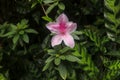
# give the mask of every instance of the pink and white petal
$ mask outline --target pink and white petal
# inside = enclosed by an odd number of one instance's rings
[[[73,37],[69,34],[66,34],[62,37],[65,44],[65,45],[71,47],[69,48],[73,48],[75,45],[75,43]]]
[[[53,33],[58,33],[60,31],[58,30],[59,24],[54,22],[49,22],[51,23],[46,24],[46,27]]]
[[[68,22],[68,18],[63,12],[61,15],[60,14],[56,20],[58,23],[67,23]]]
[[[51,43],[52,47],[53,47],[62,43],[62,36],[60,35],[56,35],[52,37]]]
[[[67,29],[67,32],[70,33],[74,32],[77,28],[77,24],[72,22],[68,22],[66,25]]]

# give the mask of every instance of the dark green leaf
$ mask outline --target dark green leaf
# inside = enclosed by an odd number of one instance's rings
[[[19,35],[18,34],[14,36],[13,39],[12,39],[14,44],[16,44],[17,43],[19,39]]]
[[[52,62],[49,62],[47,63],[46,64],[43,68],[42,71],[44,71],[48,69],[50,67],[51,63]]]
[[[47,11],[46,9],[46,14],[49,14],[56,5],[57,7],[58,2],[56,2],[54,3],[48,7]]]
[[[32,8],[34,8],[37,4],[37,2],[34,2],[31,7]]]
[[[26,29],[25,32],[30,33],[32,33],[37,34],[38,32],[36,30],[32,29]]]
[[[76,40],[80,40],[80,39],[76,34],[72,34],[73,38]]]
[[[45,62],[48,63],[54,60],[54,58],[55,57],[51,56],[48,58],[47,59]]]
[[[61,59],[59,58],[55,58],[54,63],[56,64],[54,65],[59,65],[61,63]]]
[[[24,42],[29,43],[29,38],[27,34],[24,34],[22,39],[23,39]]]
[[[54,0],[44,0],[42,1],[46,4],[49,4],[55,2]]]
[[[82,31],[76,31],[74,32],[73,33],[73,34],[80,35],[84,34],[83,33]]]
[[[44,20],[49,22],[53,21],[50,17],[46,16],[43,16],[42,19],[44,19]]]
[[[70,50],[70,48],[69,47],[65,47],[59,51],[61,52],[59,53],[64,53]]]
[[[61,64],[61,65],[58,66],[58,70],[61,77],[65,80],[66,80],[68,74],[67,70],[65,66]]]
[[[20,33],[18,34],[23,35],[24,33],[24,31],[22,30],[18,32]]]
[[[59,58],[63,60],[65,60],[65,56],[63,55],[62,54]]]
[[[66,55],[66,60],[70,61],[71,62],[80,62],[80,59],[73,55]]]
[[[65,10],[65,5],[64,4],[60,2],[58,5],[58,6],[61,10]]]
[[[2,37],[8,37],[13,35],[14,33],[15,35],[15,31],[10,31],[12,32],[9,32],[3,35]]]

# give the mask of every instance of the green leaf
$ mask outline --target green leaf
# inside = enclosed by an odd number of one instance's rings
[[[48,69],[50,67],[51,63],[52,62],[49,62],[47,63],[46,64],[43,68],[42,71],[44,71]]]
[[[4,75],[0,73],[0,80],[7,80],[4,76]]]
[[[59,65],[61,63],[61,59],[59,58],[55,58],[54,63],[56,64],[54,65]]]
[[[59,9],[64,10],[65,10],[65,5],[64,4],[60,2],[58,5]]]
[[[46,9],[46,14],[49,14],[52,10],[54,7],[58,5],[58,2],[56,2],[54,3],[48,7],[47,11]]]
[[[118,38],[120,35],[119,36],[120,32],[120,27],[119,29],[120,25],[120,14],[119,16],[120,12],[120,1],[118,0],[104,0],[105,6],[104,12],[105,22],[105,26],[108,30],[107,34],[108,38],[115,42],[119,43]]]
[[[13,39],[12,39],[14,44],[16,44],[18,41],[20,36],[18,34],[14,36]]]
[[[72,48],[66,47],[64,47],[64,48],[60,50],[60,53],[64,53],[70,50]]]
[[[42,19],[44,19],[44,20],[49,22],[53,21],[50,17],[46,16],[43,16]]]
[[[73,34],[80,35],[84,34],[83,33],[82,31],[76,31],[74,32],[73,33]]]
[[[113,41],[115,41],[115,35],[109,32],[107,32],[107,34],[108,38],[112,40]]]
[[[66,60],[70,61],[71,62],[80,62],[80,59],[73,55],[66,55]]]
[[[36,30],[32,29],[26,29],[25,32],[30,33],[38,34],[38,32]]]
[[[119,57],[120,59],[120,51],[114,51],[116,50],[112,51],[109,51],[109,52],[104,55],[107,55],[117,57]]]
[[[24,30],[22,30],[18,32],[20,33],[18,34],[23,35],[24,34]]]
[[[49,56],[45,62],[47,63],[50,62],[54,60],[54,58],[55,57],[51,56],[50,57]]]
[[[65,60],[65,56],[63,55],[62,54],[59,58],[63,60]]]
[[[52,49],[50,49],[46,51],[49,53],[47,54],[51,55],[55,55],[56,51]]]
[[[73,38],[76,40],[80,40],[80,39],[76,34],[72,34]]]
[[[68,74],[67,70],[65,66],[61,64],[61,65],[58,66],[58,70],[61,77],[65,80],[66,80]]]
[[[29,43],[29,38],[27,34],[24,34],[22,39],[23,39],[24,42]]]
[[[42,45],[40,46],[44,49],[46,49],[48,45],[50,39],[50,35],[48,35],[43,41]]]
[[[17,28],[20,29],[24,29],[28,27],[27,23],[28,25],[28,20],[24,19],[22,19],[21,22],[17,23]]]
[[[44,0],[42,1],[46,4],[49,4],[55,2],[54,0]]]
[[[2,37],[8,37],[13,35],[14,33],[15,35],[15,31],[10,31],[12,32],[9,32],[3,35]]]
[[[32,3],[31,9],[32,8],[34,8],[37,4],[37,2],[36,2]]]
[[[17,28],[17,26],[13,24],[10,24],[10,28],[11,26],[12,30],[16,30]]]

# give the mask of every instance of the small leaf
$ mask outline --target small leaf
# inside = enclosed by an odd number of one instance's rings
[[[73,34],[80,35],[84,34],[83,33],[82,31],[76,31],[74,32],[73,33]]]
[[[66,55],[66,60],[73,62],[79,62],[80,60],[80,59],[73,55]]]
[[[119,57],[120,59],[120,51],[116,51],[114,50],[112,51],[111,51],[105,54],[106,55],[117,57]]]
[[[50,49],[46,51],[49,53],[47,54],[51,55],[55,55],[56,51],[52,49]]]
[[[16,31],[13,31],[9,32],[3,35],[2,37],[8,37],[16,33],[14,32]]]
[[[61,10],[65,10],[65,5],[63,3],[59,3],[58,6]]]
[[[46,48],[48,45],[50,39],[50,35],[48,35],[43,41],[42,45],[41,45],[43,49],[47,49]]]
[[[14,44],[16,44],[19,39],[19,35],[18,34],[14,36],[13,39],[12,39]]]
[[[10,24],[10,26],[12,30],[16,30],[17,28],[17,26],[13,24]]]
[[[38,32],[33,29],[26,29],[25,32],[30,33],[32,33],[37,34]]]
[[[34,2],[31,7],[32,8],[34,8],[37,4],[37,2]]]
[[[56,5],[57,7],[58,2],[54,3],[48,7],[47,11],[46,9],[46,14],[49,14]]]
[[[44,71],[48,69],[50,67],[51,63],[52,62],[49,62],[47,63],[46,64],[43,68],[42,71]]]
[[[42,1],[46,4],[49,4],[55,2],[54,0],[44,0]]]
[[[80,39],[77,35],[73,34],[72,35],[75,40],[80,40]]]
[[[63,60],[65,60],[65,56],[63,55],[62,54],[59,58]]]
[[[23,37],[24,42],[29,43],[29,38],[27,34],[24,34]]]
[[[43,16],[42,19],[44,19],[44,20],[49,22],[53,21],[50,17],[46,16]]]
[[[47,58],[46,62],[45,60],[46,63],[50,62],[54,60],[54,57],[53,56],[49,56],[51,57]]]
[[[76,50],[76,51],[72,53],[74,56],[81,57],[80,53],[78,53],[80,52]]]
[[[70,48],[68,47],[66,47],[62,49],[61,48],[60,53],[64,53],[70,50]]]
[[[4,76],[4,75],[0,73],[0,80],[7,80]]]
[[[113,41],[115,41],[115,35],[109,32],[107,32],[107,34],[108,38],[112,40]]]
[[[24,31],[22,30],[18,32],[20,33],[18,34],[23,35],[24,33]]]
[[[65,80],[66,80],[68,74],[67,70],[65,66],[61,64],[61,65],[58,66],[58,70],[61,77]]]
[[[56,58],[54,61],[55,65],[59,65],[61,61],[61,59],[60,58]]]

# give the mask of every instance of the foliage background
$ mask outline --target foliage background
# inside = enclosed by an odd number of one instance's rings
[[[63,0],[0,0],[0,80],[119,80],[120,78],[120,0]],[[45,25],[50,21],[54,21],[57,16],[63,12],[69,17],[70,21],[76,22],[78,26],[77,31],[73,34],[76,41],[76,46],[72,49],[69,48],[62,45],[52,48],[50,44],[51,36],[50,32],[47,29]]]

